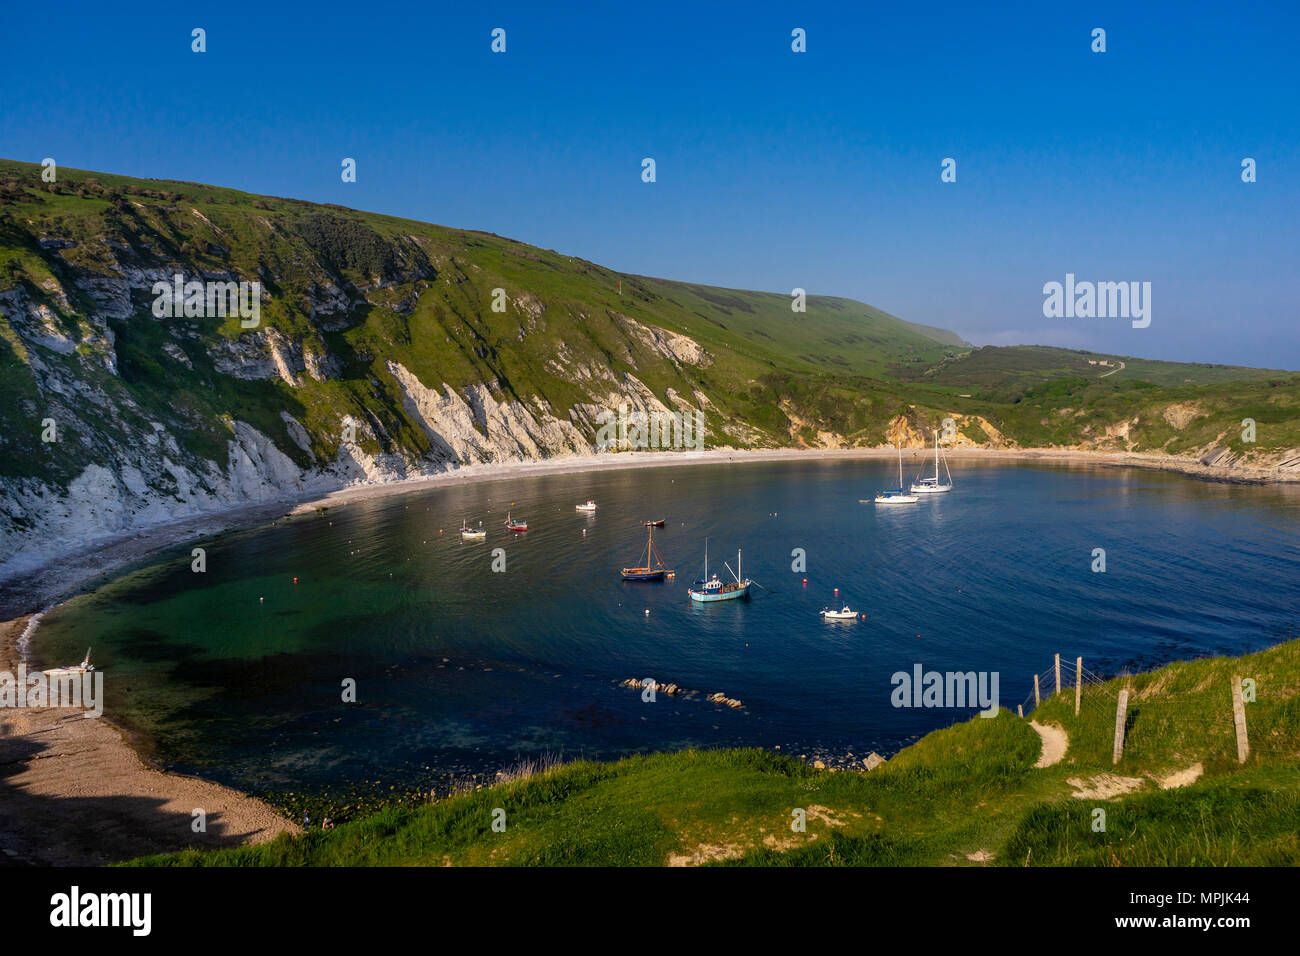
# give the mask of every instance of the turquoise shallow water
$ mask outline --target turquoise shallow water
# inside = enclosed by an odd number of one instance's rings
[[[415,785],[435,774],[487,773],[541,752],[600,758],[685,746],[778,745],[787,753],[889,753],[921,734],[972,715],[973,709],[905,709],[891,705],[892,673],[924,669],[998,672],[1002,705],[1015,709],[1057,651],[1104,675],[1210,653],[1242,653],[1296,636],[1300,629],[1300,495],[1295,490],[1202,483],[1167,474],[1086,466],[963,464],[955,492],[894,509],[858,503],[897,481],[888,461],[689,466],[490,482],[360,502],[207,543],[207,573],[190,571],[190,541],[178,541],[176,552],[49,612],[36,635],[43,660],[74,660],[93,643],[112,709],[153,739],[161,763],[252,790],[365,780]],[[744,548],[744,573],[760,582],[751,600],[695,606],[685,592],[701,570],[706,535],[714,565]],[[667,518],[654,541],[678,576],[664,584],[621,582],[617,569],[635,563],[646,542],[641,518]],[[702,693],[647,702],[620,681],[648,676]],[[853,623],[823,623],[817,610],[847,602],[868,616]],[[485,522],[487,542],[460,542],[461,517]],[[510,504],[531,530],[514,537],[501,527]],[[737,711],[703,699],[715,691],[744,702]],[[357,704],[341,702],[343,680],[356,680]],[[492,548],[505,548],[506,571],[492,572]],[[1094,574],[1092,550],[1106,550],[1107,572]],[[590,496],[601,506],[594,517],[573,510]],[[806,551],[807,571],[791,570],[795,548]]]

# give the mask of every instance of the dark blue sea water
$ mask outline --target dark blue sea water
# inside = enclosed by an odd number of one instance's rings
[[[1300,633],[1300,496],[1295,489],[1210,484],[1167,474],[1091,466],[962,464],[955,491],[908,507],[882,508],[858,501],[898,482],[889,461],[691,466],[499,481],[360,502],[207,543],[207,573],[190,571],[191,541],[177,541],[177,552],[46,614],[36,637],[43,660],[77,660],[88,644],[105,673],[110,709],[152,738],[159,762],[252,790],[364,780],[417,785],[437,773],[491,772],[542,752],[598,758],[691,746],[759,745],[794,754],[890,753],[919,735],[970,716],[974,709],[907,709],[891,706],[892,673],[914,668],[998,672],[1002,704],[1014,710],[1057,651],[1104,675],[1212,653],[1242,653]],[[751,600],[693,606],[685,591],[701,570],[706,536],[715,567],[743,548],[744,573],[760,583]],[[667,518],[654,541],[678,576],[664,584],[623,584],[617,569],[635,563],[646,542],[642,518]],[[620,681],[647,676],[700,692],[648,703]],[[867,620],[826,624],[816,612],[844,602],[862,610]],[[455,532],[464,516],[485,523],[488,541],[464,544]],[[514,537],[501,526],[510,503],[532,530]],[[744,702],[738,711],[705,700],[715,691]],[[356,681],[358,703],[342,703],[342,682]],[[1106,549],[1106,573],[1092,572],[1094,548]],[[589,496],[600,504],[594,518],[573,510]],[[794,548],[806,551],[807,571],[792,571]],[[506,572],[491,571],[496,547],[505,548]]]

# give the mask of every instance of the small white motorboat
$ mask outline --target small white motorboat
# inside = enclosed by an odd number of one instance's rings
[[[826,620],[856,620],[859,613],[846,605],[841,610],[837,611],[829,609],[825,609],[820,612],[820,616]]]
[[[594,513],[597,509],[596,501],[592,500],[588,500],[583,504],[575,505],[575,509],[580,512]]]

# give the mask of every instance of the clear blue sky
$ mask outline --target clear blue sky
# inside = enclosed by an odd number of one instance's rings
[[[1044,343],[1162,358],[1300,368],[1300,3],[1013,5],[604,3],[576,9],[537,3],[413,4],[320,0],[291,11],[276,4],[10,4],[0,48],[0,156],[134,175],[200,181],[488,230],[630,272],[787,293],[794,287],[861,299],[910,320],[951,328],[979,344]],[[1069,272],[1081,279],[1153,282],[1152,324],[1138,330],[1122,319],[1044,319],[1042,285]],[[190,53],[191,28],[206,28],[208,53]],[[358,160],[358,183],[340,182],[341,158]],[[492,28],[507,29],[507,53],[489,52]],[[807,29],[808,53],[790,52],[792,28]],[[1241,183],[1240,162],[1255,157],[1259,182]],[[1107,29],[1107,53],[1090,52],[1092,28]],[[958,161],[956,184],[940,183],[940,162]],[[641,159],[657,160],[657,183],[641,182]]]

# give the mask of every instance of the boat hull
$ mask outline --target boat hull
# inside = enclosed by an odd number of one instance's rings
[[[744,599],[749,597],[749,585],[728,591],[710,592],[688,589],[689,596],[694,601],[700,603],[710,603],[738,599]]]
[[[942,485],[938,486],[913,486],[911,490],[911,494],[937,494],[950,492],[952,489],[952,485]]]
[[[661,569],[657,570],[653,569],[623,569],[621,573],[624,581],[664,581],[666,574],[666,570]]]

